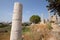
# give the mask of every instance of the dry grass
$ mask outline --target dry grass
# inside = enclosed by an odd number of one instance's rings
[[[45,40],[49,40],[49,38],[56,38],[52,35],[54,34],[51,34],[49,29],[47,28],[47,24],[34,24],[36,25],[31,25],[30,27],[30,31],[23,34],[24,37],[22,38],[25,40],[42,40],[42,38]],[[9,40],[10,38],[10,33],[8,32],[6,33],[0,33],[0,40]]]
[[[30,26],[30,30],[31,30],[29,34],[25,33],[27,34],[24,34],[24,40],[42,40],[42,38],[46,38],[51,36],[47,35],[49,34],[50,30],[48,29],[46,24],[34,24],[36,25],[32,25]]]

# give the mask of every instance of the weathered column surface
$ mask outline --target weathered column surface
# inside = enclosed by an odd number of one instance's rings
[[[49,18],[48,16],[49,19],[49,23],[51,21],[51,17],[50,12],[49,10],[48,12]]]
[[[44,16],[42,12],[41,17],[41,22],[39,23],[44,24],[44,17],[42,16]]]
[[[12,26],[11,31],[10,40],[22,40],[22,32],[21,34],[22,30],[22,24],[21,26],[22,22],[22,4],[17,2],[15,4],[14,2],[14,7],[12,20]]]

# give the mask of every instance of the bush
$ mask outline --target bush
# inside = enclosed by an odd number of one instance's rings
[[[50,23],[46,24],[49,26],[47,26],[49,30],[54,29],[52,28]]]
[[[26,26],[25,25],[22,29],[23,34],[25,32],[29,32],[30,30],[30,28]]]

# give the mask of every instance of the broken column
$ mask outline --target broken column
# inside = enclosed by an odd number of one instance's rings
[[[51,20],[51,18],[50,11],[48,11],[49,19],[49,23]]]
[[[15,4],[14,2],[14,7],[12,20],[12,26],[11,31],[10,40],[22,40],[22,4],[18,2],[16,2]]]
[[[44,16],[42,12],[41,18],[41,22],[39,23],[44,24],[44,17],[42,16]]]

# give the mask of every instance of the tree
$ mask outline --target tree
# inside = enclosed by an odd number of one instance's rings
[[[8,23],[0,23],[0,28],[2,28],[10,26]]]
[[[30,18],[30,22],[33,23],[37,23],[41,21],[41,18],[37,15],[32,15]]]
[[[53,11],[55,15],[57,13],[60,17],[60,0],[47,0],[49,4],[47,6],[48,10],[51,10],[52,13]]]

